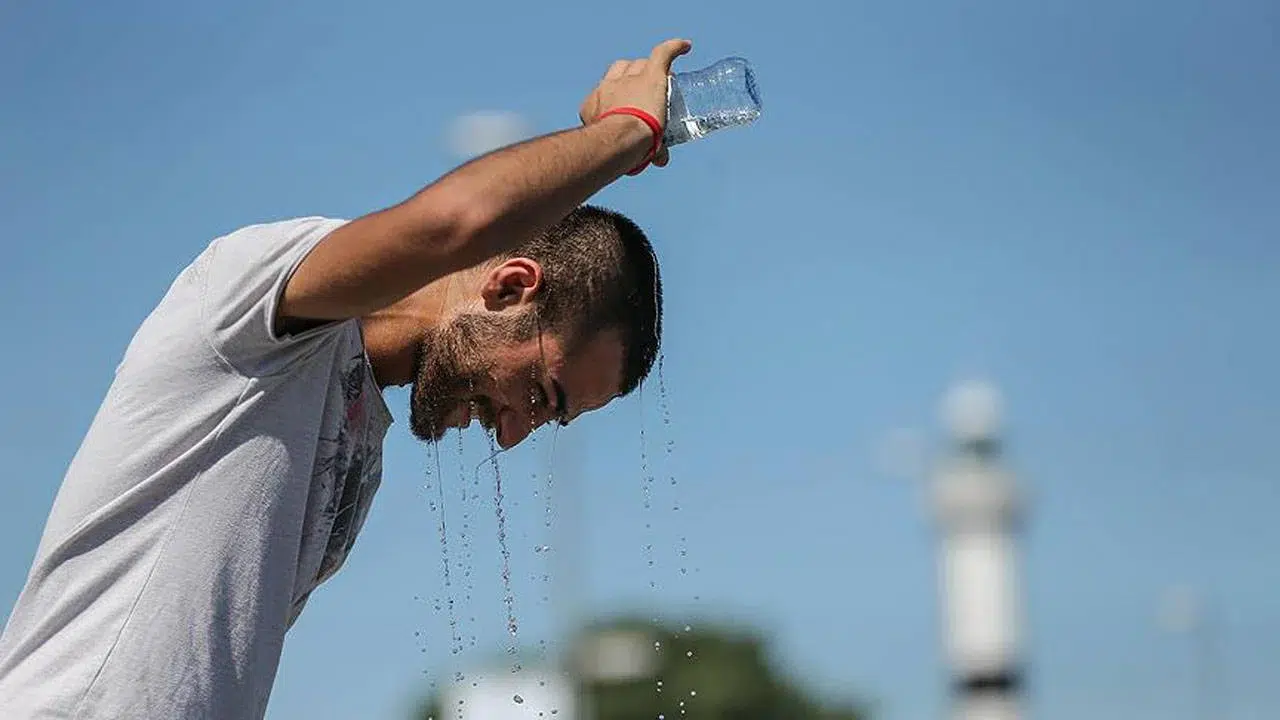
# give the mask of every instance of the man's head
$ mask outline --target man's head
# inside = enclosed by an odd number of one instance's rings
[[[420,439],[438,440],[449,427],[466,427],[473,418],[494,429],[503,448],[514,446],[538,426],[552,420],[565,423],[583,412],[600,408],[614,398],[631,393],[648,374],[660,349],[662,296],[657,259],[643,232],[631,221],[617,212],[583,205],[555,226],[511,252],[482,265],[469,275],[479,295],[462,299],[460,309],[428,333],[417,352],[411,401],[411,429]]]

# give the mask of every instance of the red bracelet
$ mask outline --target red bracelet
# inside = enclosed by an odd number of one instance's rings
[[[653,115],[641,109],[630,106],[620,106],[605,111],[596,116],[597,121],[611,115],[625,114],[637,117],[648,125],[652,132],[653,136],[652,146],[642,163],[626,174],[634,176],[643,171],[656,156],[660,148],[663,134],[661,125]]]

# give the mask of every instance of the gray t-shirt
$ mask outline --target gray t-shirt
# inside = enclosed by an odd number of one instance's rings
[[[317,242],[345,221],[305,218],[244,228],[214,241],[176,280],[131,341],[99,412],[64,477],[27,581],[0,640],[0,716],[14,720],[29,718],[262,718],[286,634],[311,592],[341,566],[361,527],[381,478],[381,445],[392,420],[375,383],[357,321],[334,322],[288,338],[275,335],[271,321],[288,277]]]

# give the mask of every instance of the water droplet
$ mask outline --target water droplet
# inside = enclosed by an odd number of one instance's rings
[[[524,700],[521,695],[517,694],[516,693],[513,697],[513,701],[517,704],[521,704],[525,701]]]
[[[655,651],[660,651],[661,647],[661,642],[659,641],[655,641],[654,643],[654,647]]]
[[[690,696],[696,696],[697,694],[696,690],[690,690]]]
[[[506,539],[506,516],[503,504],[504,499],[501,473],[497,458],[498,450],[494,434],[489,432],[490,461],[494,476],[494,502],[498,528],[498,542],[501,558],[501,576],[504,590],[503,600],[507,610],[507,628],[512,641],[508,651],[514,654],[518,641],[518,625],[514,609],[514,595],[512,589],[510,563],[510,553]]]
[[[691,631],[692,630],[691,626],[686,624],[683,629],[686,633]]]
[[[692,658],[694,654],[692,650],[690,650],[686,652],[686,657],[691,658]]]
[[[454,600],[451,589],[452,585],[450,574],[450,560],[446,519],[446,509],[443,483],[436,483],[436,498],[430,501],[433,512],[438,508],[439,521],[438,526],[443,574],[443,584],[448,590],[446,601],[451,630],[451,652],[456,655],[461,651],[461,639],[457,631],[457,623]],[[428,462],[428,468],[434,467],[435,475],[442,478],[439,448],[432,442],[430,448],[432,462]],[[438,599],[435,608],[440,609]]]

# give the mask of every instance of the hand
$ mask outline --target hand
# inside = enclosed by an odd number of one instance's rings
[[[691,44],[688,40],[672,39],[657,45],[647,59],[617,60],[610,67],[594,90],[585,99],[580,109],[580,118],[584,125],[591,123],[603,112],[616,107],[631,106],[646,111],[654,117],[665,130],[667,119],[667,82],[674,59],[689,52]],[[667,149],[662,146],[652,161],[655,166],[665,166],[669,159]]]

